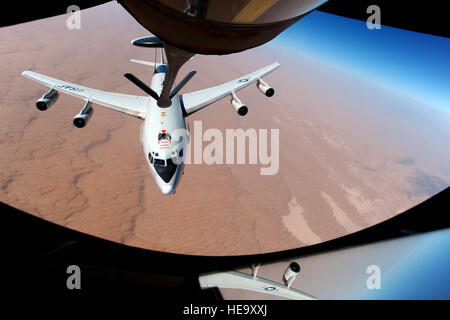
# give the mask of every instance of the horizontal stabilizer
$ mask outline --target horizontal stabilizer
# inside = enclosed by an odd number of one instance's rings
[[[148,66],[157,68],[158,67],[161,65],[163,65],[162,63],[158,63],[147,61],[134,59],[130,59],[130,61],[136,63]]]

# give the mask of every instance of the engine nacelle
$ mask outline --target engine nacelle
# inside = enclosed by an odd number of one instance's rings
[[[50,106],[54,104],[59,96],[59,94],[56,90],[52,89],[51,89],[39,99],[36,103],[36,108],[41,111],[43,111],[47,110]]]
[[[241,116],[243,116],[247,114],[248,113],[248,109],[247,106],[242,103],[233,92],[232,95],[231,103],[235,111]]]
[[[268,97],[272,97],[274,94],[274,89],[271,87],[266,83],[260,79],[258,79],[257,83],[257,87],[259,91],[266,95]]]
[[[283,280],[288,287],[289,288],[296,277],[300,272],[300,265],[296,262],[291,262],[288,267],[285,271],[283,275]]]
[[[79,114],[74,117],[73,122],[74,126],[76,126],[78,128],[82,128],[87,124],[89,120],[92,116],[94,110],[91,106],[91,103],[88,101],[82,109]]]

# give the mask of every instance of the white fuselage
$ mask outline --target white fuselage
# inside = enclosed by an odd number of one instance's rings
[[[178,96],[173,97],[171,106],[163,108],[159,107],[155,99],[150,98],[146,114],[142,136],[142,143],[146,159],[150,167],[150,171],[162,193],[166,195],[174,193],[177,185],[183,173],[184,167],[182,160],[186,151],[186,136],[183,136],[183,132],[186,132],[186,124]],[[151,87],[159,96],[162,90],[166,67],[167,66],[163,65],[156,68],[152,80]]]

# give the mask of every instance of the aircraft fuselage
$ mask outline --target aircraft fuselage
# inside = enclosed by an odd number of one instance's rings
[[[173,97],[171,106],[162,108],[158,106],[155,99],[149,98],[148,110],[146,114],[142,136],[142,140],[143,148],[150,171],[162,193],[166,195],[174,193],[184,169],[184,164],[182,160],[186,151],[186,124],[181,105],[178,96]],[[152,80],[151,88],[159,95],[162,90],[165,77],[166,65],[161,65],[156,68]]]

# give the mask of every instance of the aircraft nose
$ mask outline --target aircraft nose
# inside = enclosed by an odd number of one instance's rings
[[[172,193],[173,189],[173,187],[169,185],[165,185],[161,187],[161,190],[164,195],[168,195]]]

